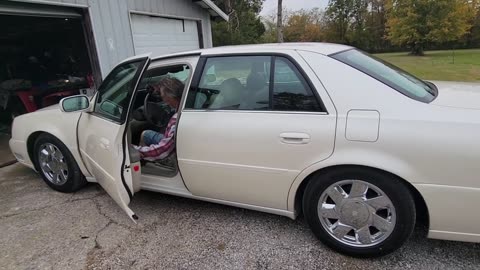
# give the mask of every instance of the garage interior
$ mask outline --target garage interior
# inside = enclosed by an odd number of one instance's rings
[[[93,76],[91,58],[85,36],[84,21],[81,13],[70,11],[74,9],[39,9],[32,5],[31,9],[19,11],[13,8],[6,12],[0,10],[0,25],[2,25],[2,34],[0,38],[0,127],[0,131],[6,131],[14,116],[28,112],[57,103],[62,97],[74,94],[78,94],[93,85]]]

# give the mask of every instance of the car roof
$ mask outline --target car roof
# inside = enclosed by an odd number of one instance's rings
[[[283,50],[300,50],[311,51],[326,55],[327,55],[354,48],[346,45],[330,43],[273,43],[263,44],[243,45],[225,46],[181,52],[159,56],[153,56],[151,60],[159,60],[167,58],[172,58],[193,55],[210,55],[223,54],[246,53],[265,52]]]

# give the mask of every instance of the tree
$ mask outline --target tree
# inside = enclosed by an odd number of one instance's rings
[[[467,47],[472,48],[476,48],[480,47],[480,0],[472,0],[471,5],[471,11],[474,15],[475,14],[472,18],[471,25],[472,23],[472,27],[470,31],[465,38],[466,44]]]
[[[470,8],[471,0],[387,0],[387,29],[388,33],[387,38],[394,44],[402,46],[410,46],[412,55],[423,55],[424,47],[429,43],[442,43],[457,40],[466,34],[471,29],[471,18],[473,15]]]
[[[330,41],[348,44],[347,33],[350,27],[353,15],[354,5],[355,0],[330,0],[325,13],[325,17],[327,28],[327,37]]]
[[[385,20],[384,4],[386,0],[330,0],[325,12],[324,35],[326,40],[333,42],[348,44],[358,47],[365,50],[380,50],[387,45],[384,38]]]
[[[357,47],[363,48],[367,47],[369,31],[366,28],[366,21],[369,14],[368,9],[368,0],[355,0],[352,4],[350,28],[346,35],[351,44]]]
[[[262,37],[262,42],[265,43],[273,43],[277,41],[277,29],[276,31],[277,26],[276,21],[276,14],[273,14],[268,16],[262,17],[262,21],[264,25],[265,29],[265,31]]]
[[[218,46],[238,44],[250,44],[262,42],[261,38],[265,31],[265,27],[259,16],[262,6],[264,0],[214,0],[214,3],[217,5],[228,14],[230,18],[228,22],[222,21],[212,23],[212,37],[214,46]]]
[[[323,41],[322,22],[323,13],[317,8],[308,11],[303,9],[292,13],[288,16],[286,24],[284,28],[284,33],[285,41],[294,42],[294,41],[311,42],[316,42]]]
[[[386,19],[385,0],[368,0],[369,11],[365,23],[367,44],[367,48],[363,49],[376,52],[389,50],[391,46],[386,38]]]
[[[282,43],[284,40],[283,34],[283,30],[282,19],[283,21],[282,14],[283,9],[282,6],[282,0],[278,0],[277,11],[277,41],[278,43]]]

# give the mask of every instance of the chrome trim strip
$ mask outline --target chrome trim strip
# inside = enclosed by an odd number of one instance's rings
[[[320,115],[328,115],[328,113],[324,112],[314,112],[294,111],[275,111],[261,110],[255,111],[257,110],[222,110],[202,109],[183,109],[182,113],[183,112],[221,112],[242,113],[254,113],[275,114],[299,114]]]

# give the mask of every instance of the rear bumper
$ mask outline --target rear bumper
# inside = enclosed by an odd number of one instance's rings
[[[421,194],[427,205],[429,216],[429,223],[430,225],[428,238],[458,241],[480,242],[480,215],[478,215],[478,206],[480,203],[480,188],[472,188],[453,186],[426,184],[418,184],[414,185]]]
[[[34,169],[34,167],[33,163],[30,159],[28,152],[27,145],[25,141],[16,140],[14,139],[10,139],[9,143],[10,149],[13,154],[19,163],[20,163],[33,169]]]

